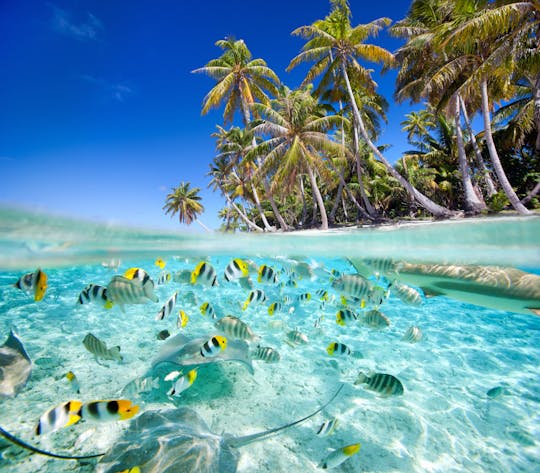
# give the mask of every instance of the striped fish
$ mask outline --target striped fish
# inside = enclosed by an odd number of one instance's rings
[[[301,344],[307,344],[309,340],[308,341],[308,337],[304,334],[297,330],[294,330],[290,331],[286,334],[287,340],[293,346]]]
[[[317,431],[316,435],[321,437],[326,436],[333,434],[337,427],[339,423],[338,418],[334,418],[324,421]]]
[[[228,282],[234,281],[243,278],[247,278],[249,274],[249,267],[247,263],[241,259],[235,257],[228,265],[225,270],[224,275],[225,280]]]
[[[266,296],[264,292],[260,289],[256,289],[251,291],[249,295],[247,300],[245,301],[243,306],[243,310],[246,310],[249,304],[254,303],[260,304],[266,301]]]
[[[356,443],[342,448],[337,449],[332,452],[323,460],[319,463],[318,467],[324,469],[331,469],[337,467],[353,455],[357,453],[360,448],[360,444]]]
[[[51,408],[41,416],[35,429],[36,435],[43,435],[74,424],[78,422],[81,418],[80,411],[82,404],[80,401],[68,401],[56,407]]]
[[[134,280],[118,275],[113,277],[106,289],[107,298],[111,303],[118,304],[122,311],[125,304],[143,304],[149,301],[158,302],[157,295],[155,297],[153,283],[151,285],[147,283],[145,287],[139,280]]]
[[[379,306],[383,304],[383,302],[387,299],[389,292],[380,286],[373,286],[369,292],[368,299],[369,303],[375,306]]]
[[[410,343],[414,343],[418,342],[423,338],[423,334],[420,328],[415,326],[410,326],[407,330],[404,335],[403,334],[402,340]]]
[[[155,320],[162,320],[173,312],[175,308],[178,295],[178,292],[175,292],[167,301],[157,314],[155,318]]]
[[[67,374],[66,372],[65,378],[68,380],[73,391],[78,394],[80,393],[80,388],[78,380],[75,374],[71,371],[70,370]]]
[[[269,266],[264,264],[260,266],[258,273],[258,282],[260,283],[273,284],[277,284],[278,280],[276,272]]]
[[[327,291],[323,289],[319,289],[315,291],[315,293],[318,299],[322,301],[328,301],[329,298],[328,291]]]
[[[216,319],[217,317],[217,313],[213,305],[209,302],[204,302],[200,307],[200,311],[202,315],[209,315],[212,319]]]
[[[157,297],[154,296],[154,290],[155,286],[154,282],[147,272],[140,268],[130,268],[125,272],[124,276],[128,279],[132,280],[137,281],[141,284],[144,290],[147,297],[157,303]]]
[[[296,301],[299,302],[306,302],[310,300],[311,300],[311,294],[309,293],[301,293],[296,296]]]
[[[139,405],[132,405],[132,401],[120,399],[122,400],[103,400],[93,401],[83,404],[80,412],[82,418],[86,420],[103,421],[127,420],[133,417],[139,410]]]
[[[190,387],[194,382],[197,377],[197,370],[193,369],[184,375],[180,376],[172,387],[167,393],[168,396],[177,397],[184,391]]]
[[[248,325],[238,318],[230,315],[222,318],[215,323],[215,327],[223,332],[230,337],[233,338],[245,340],[253,342],[259,339]]]
[[[256,360],[260,360],[264,361],[268,363],[275,363],[280,361],[280,356],[278,351],[270,347],[262,347],[260,346],[251,352],[252,359]]]
[[[212,357],[216,356],[220,352],[226,349],[227,345],[227,339],[222,336],[214,336],[209,340],[202,345],[200,351],[201,356],[206,357]]]
[[[88,284],[81,292],[78,298],[77,303],[82,305],[87,304],[93,302],[99,302],[107,305],[107,288],[103,286],[92,284]]]
[[[268,313],[271,317],[272,316],[276,313],[280,313],[283,312],[284,308],[283,304],[281,302],[277,301],[278,302],[273,302],[268,308]]]
[[[45,272],[41,271],[41,269],[37,269],[35,272],[26,274],[18,279],[14,286],[15,287],[27,293],[34,293],[34,301],[39,301],[43,298],[47,288],[47,280],[48,278]]]
[[[390,320],[382,313],[378,310],[370,310],[363,316],[361,320],[363,324],[371,328],[376,329],[383,329],[390,326]]]
[[[384,373],[375,373],[371,375],[367,375],[361,372],[360,372],[357,379],[354,384],[356,385],[363,384],[367,384],[369,389],[378,393],[385,397],[393,395],[402,395],[404,392],[404,388],[401,382],[397,378],[392,375]]]
[[[170,282],[172,277],[170,272],[166,271],[163,271],[159,276],[157,282],[158,285],[162,285],[166,284]]]
[[[83,344],[87,350],[96,356],[96,358],[102,358],[108,360],[116,360],[121,361],[124,359],[120,354],[120,347],[116,346],[108,349],[105,343],[89,332],[83,339]]]
[[[218,285],[216,272],[214,268],[209,262],[201,261],[195,268],[191,275],[191,284],[201,284],[207,286],[213,287]]]
[[[328,345],[326,352],[331,356],[336,355],[344,356],[342,355],[344,355],[348,356],[352,354],[352,352],[348,346],[342,343],[338,342],[333,342]]]
[[[336,314],[336,322],[338,325],[345,326],[347,323],[358,320],[358,316],[353,310],[346,308],[342,309],[340,309]]]
[[[396,295],[401,301],[407,304],[417,306],[422,305],[423,301],[422,297],[419,292],[415,289],[407,285],[395,281],[395,282],[391,284],[390,289],[391,293]]]
[[[352,296],[361,299],[367,299],[370,293],[371,287],[371,283],[363,277],[359,275],[344,275],[339,278],[334,280],[332,283],[332,288],[337,291],[348,296]]]

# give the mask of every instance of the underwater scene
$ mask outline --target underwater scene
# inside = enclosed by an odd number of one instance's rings
[[[314,472],[330,469],[345,472],[538,472],[540,453],[540,218],[484,219],[284,235],[184,235],[146,232],[3,211],[0,225],[0,472],[98,472],[102,473],[213,472]]]

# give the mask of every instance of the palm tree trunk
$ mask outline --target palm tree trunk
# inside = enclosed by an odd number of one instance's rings
[[[275,217],[283,231],[287,231],[289,228],[286,223],[279,211],[271,193],[270,187],[266,180],[265,176],[262,176],[262,181],[265,192],[266,197],[270,203],[272,209]],[[244,125],[247,127],[251,123],[250,114],[248,108],[245,104],[242,104],[242,109],[244,117]],[[257,207],[261,214],[266,230],[272,230],[268,223],[265,216],[260,207],[260,203],[258,203]],[[258,158],[256,160],[257,166],[260,170],[262,164],[261,160]],[[256,140],[254,136],[252,143],[254,148],[256,145]]]
[[[490,173],[486,165],[479,147],[468,116],[466,108],[465,103],[461,95],[458,95],[465,123],[470,136],[472,146],[474,150],[476,158],[476,163],[480,171],[481,177],[485,184],[487,192],[487,197],[492,197],[497,191],[494,183]]]
[[[540,157],[540,74],[538,74],[535,81],[531,81],[533,86],[534,104],[534,118],[536,126],[537,134],[536,138],[535,147],[537,157]]]
[[[303,207],[302,208],[302,216],[301,218],[302,226],[305,226],[307,217],[307,207],[306,200],[305,191],[303,183],[303,179],[302,175],[299,175],[300,187]]]
[[[222,193],[225,197],[228,203],[229,204],[234,208],[240,217],[248,226],[250,228],[256,231],[263,232],[263,229],[250,220],[247,216],[236,204],[224,190],[220,185],[220,189]]]
[[[321,193],[317,185],[315,176],[311,167],[308,167],[307,170],[310,181],[312,187],[313,193],[317,203],[321,217],[321,230],[328,230],[328,220],[326,211],[322,197]]]
[[[271,231],[273,230],[268,221],[261,206],[257,191],[253,182],[251,181],[250,180],[251,188],[257,209],[262,220],[266,231]]]
[[[332,224],[336,223],[335,222],[335,216],[341,200],[342,200],[343,191],[344,185],[343,186],[343,182],[340,178],[338,188],[336,196],[329,217],[329,222]],[[341,175],[342,174],[340,169],[339,171]]]
[[[213,231],[210,229],[199,220],[197,219],[194,220],[207,232],[210,233]]]
[[[472,183],[470,175],[470,171],[464,146],[461,125],[461,119],[459,99],[455,98],[454,115],[456,130],[456,137],[458,152],[459,169],[460,171],[464,195],[464,203],[465,211],[475,214],[486,209],[485,203],[480,201],[475,192]]]
[[[486,143],[492,163],[500,184],[504,192],[512,205],[520,214],[527,215],[531,213],[520,201],[508,180],[499,158],[493,139],[491,131],[491,125],[488,94],[487,87],[487,78],[483,78],[481,82],[482,110],[484,124]]]
[[[377,217],[377,213],[375,209],[369,200],[365,190],[362,177],[362,173],[360,157],[359,148],[359,143],[358,130],[356,126],[353,127],[354,148],[356,165],[357,175],[358,182],[361,196],[365,206],[367,212],[370,217]]]
[[[522,204],[525,204],[529,202],[534,196],[540,192],[540,181],[538,181],[533,189],[528,193],[526,197],[521,200]]]
[[[455,213],[437,204],[414,188],[409,182],[400,175],[386,159],[370,139],[358,109],[346,69],[345,63],[341,63],[341,67],[343,76],[345,80],[354,115],[361,133],[366,142],[374,153],[385,166],[390,174],[404,187],[411,197],[429,212],[438,217],[445,217]]]

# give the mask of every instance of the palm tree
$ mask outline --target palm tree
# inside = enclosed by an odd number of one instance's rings
[[[266,138],[252,151],[256,155],[264,155],[264,163],[261,171],[272,176],[272,189],[281,188],[283,192],[290,192],[297,184],[298,178],[302,173],[308,176],[313,194],[321,217],[321,229],[328,229],[328,220],[323,198],[317,183],[317,176],[324,182],[330,180],[330,174],[325,162],[325,155],[344,155],[345,151],[342,146],[331,139],[326,133],[341,123],[342,118],[336,115],[323,115],[319,104],[307,89],[292,91],[285,89],[282,97],[275,100],[271,106],[256,103],[254,107],[263,119],[254,127],[254,131]]]
[[[210,229],[197,219],[198,215],[204,212],[204,207],[200,202],[201,198],[198,194],[201,188],[190,188],[190,182],[181,182],[176,188],[172,188],[170,193],[166,196],[166,202],[163,208],[166,214],[170,213],[172,218],[176,213],[180,223],[184,223],[188,225],[195,221],[209,233]]]
[[[289,70],[304,61],[316,60],[315,64],[309,69],[304,82],[310,82],[316,77],[322,74],[319,88],[324,88],[334,82],[334,71],[339,71],[339,76],[344,80],[356,123],[360,133],[377,158],[383,163],[390,174],[403,185],[411,197],[418,201],[428,211],[437,216],[448,216],[451,212],[432,201],[416,189],[394,169],[371,139],[357,105],[349,76],[351,74],[361,81],[368,90],[375,86],[369,70],[360,65],[358,58],[375,62],[382,62],[388,65],[392,64],[394,59],[390,52],[376,45],[363,43],[371,35],[376,35],[384,26],[388,26],[391,21],[387,18],[381,18],[366,24],[362,24],[352,27],[350,22],[351,18],[351,12],[346,0],[331,0],[333,7],[329,15],[323,20],[317,21],[311,25],[298,28],[292,33],[308,39],[301,53],[292,60],[288,67]]]
[[[225,104],[223,117],[225,124],[232,122],[235,111],[240,111],[246,128],[251,121],[250,106],[258,101],[264,104],[268,104],[270,100],[268,94],[276,95],[278,91],[279,79],[273,70],[269,68],[263,59],[252,59],[252,55],[243,40],[235,40],[231,37],[215,42],[216,46],[220,47],[224,52],[219,58],[209,61],[204,67],[196,69],[193,73],[205,73],[217,80],[216,84],[205,97],[202,110],[204,116],[210,109]],[[263,180],[266,193],[276,218],[283,230],[287,230],[287,225],[283,219],[272,196],[268,191],[268,183]],[[271,229],[262,209],[255,186],[252,189],[258,211],[267,231]]]

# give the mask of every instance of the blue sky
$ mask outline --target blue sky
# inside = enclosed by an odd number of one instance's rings
[[[221,50],[214,45],[215,41],[229,35],[244,39],[254,56],[263,58],[289,88],[297,87],[307,68],[300,67],[287,74],[284,69],[303,45],[303,40],[289,35],[294,28],[324,17],[330,10],[329,0],[256,2],[243,0],[217,2],[160,0],[134,2],[1,0],[0,7],[0,197],[0,203],[14,204],[81,218],[170,229],[181,228],[177,220],[163,214],[162,209],[167,192],[182,180],[200,188],[206,210],[200,219],[212,228],[219,227],[217,212],[224,204],[222,198],[208,189],[207,169],[215,153],[213,134],[216,124],[222,124],[222,110],[215,110],[203,117],[199,114],[203,98],[214,84],[212,78],[190,72],[221,54]],[[408,146],[399,124],[411,106],[398,106],[391,101],[394,85],[395,71],[382,76],[374,74],[380,91],[392,104],[380,143],[393,144],[387,155],[394,162]],[[395,21],[405,17],[409,1],[370,2],[350,0],[354,24],[365,23],[385,15]],[[376,41],[392,52],[401,44],[384,32]]]

